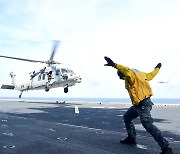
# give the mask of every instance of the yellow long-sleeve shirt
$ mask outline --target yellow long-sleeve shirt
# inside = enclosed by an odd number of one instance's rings
[[[140,101],[141,101],[146,98],[151,97],[153,94],[150,86],[148,81],[152,80],[157,74],[159,72],[159,68],[155,68],[152,72],[148,73],[141,72],[137,71],[134,71],[134,70],[127,67],[116,63],[114,67],[119,70],[123,75],[124,73],[125,79],[125,87],[127,90],[131,99],[133,105],[138,105]]]

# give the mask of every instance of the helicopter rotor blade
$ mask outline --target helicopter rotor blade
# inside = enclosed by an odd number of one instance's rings
[[[60,41],[55,40],[54,43],[53,49],[50,57],[50,61],[53,61],[54,56],[57,50],[58,44],[59,46]]]
[[[44,63],[49,65],[56,64],[62,64],[58,62],[55,62],[53,59],[56,52],[58,46],[60,42],[60,41],[55,40],[54,43],[52,52],[49,60],[45,61],[34,60],[21,58],[6,56],[4,56],[0,55],[0,57],[12,59],[24,61],[31,62],[35,62]]]
[[[21,58],[12,57],[8,56],[4,56],[0,55],[0,57],[12,59],[24,61],[31,62],[41,62],[42,64],[42,61],[34,60]]]

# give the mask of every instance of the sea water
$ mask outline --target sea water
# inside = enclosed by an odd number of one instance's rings
[[[82,98],[66,97],[22,97],[24,98],[20,98],[21,101],[21,99],[24,100],[45,100],[62,101],[72,101],[89,102],[98,102],[106,104],[111,103],[131,103],[131,100],[128,98]],[[152,102],[155,104],[180,104],[180,98],[151,98]],[[17,97],[0,97],[0,99],[18,99]]]

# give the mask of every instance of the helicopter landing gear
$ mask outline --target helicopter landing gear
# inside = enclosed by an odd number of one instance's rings
[[[19,96],[19,98],[21,98],[22,94],[22,90]]]
[[[47,88],[45,88],[45,91],[48,92],[50,90]]]
[[[50,87],[48,82],[47,82],[45,87],[45,91],[48,92]]]
[[[65,87],[64,89],[64,93],[68,93],[68,87]]]

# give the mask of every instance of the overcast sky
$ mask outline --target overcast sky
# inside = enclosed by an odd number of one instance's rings
[[[160,61],[162,63],[162,67],[159,73],[150,83],[152,87],[155,98],[179,98],[180,80],[180,50],[180,0],[84,0],[0,0],[0,55],[12,56],[40,60],[45,60],[49,59],[53,44],[52,40],[61,40],[61,43],[55,56],[55,60],[66,64],[82,77],[82,83],[70,88],[67,94],[63,93],[63,88],[51,89],[48,93],[43,90],[24,92],[22,96],[27,97],[113,97],[128,98],[128,94],[124,87],[124,82],[119,80],[117,76],[114,68],[104,66],[105,63],[104,56],[108,56],[117,63],[146,72],[151,72]],[[9,72],[13,71],[16,75],[18,83],[28,82],[29,78],[29,73],[44,65],[37,64],[0,58],[0,69],[1,75],[0,80],[0,84],[11,84]],[[18,97],[19,92],[8,90],[0,90],[0,97]],[[161,85],[159,81],[169,82]]]

